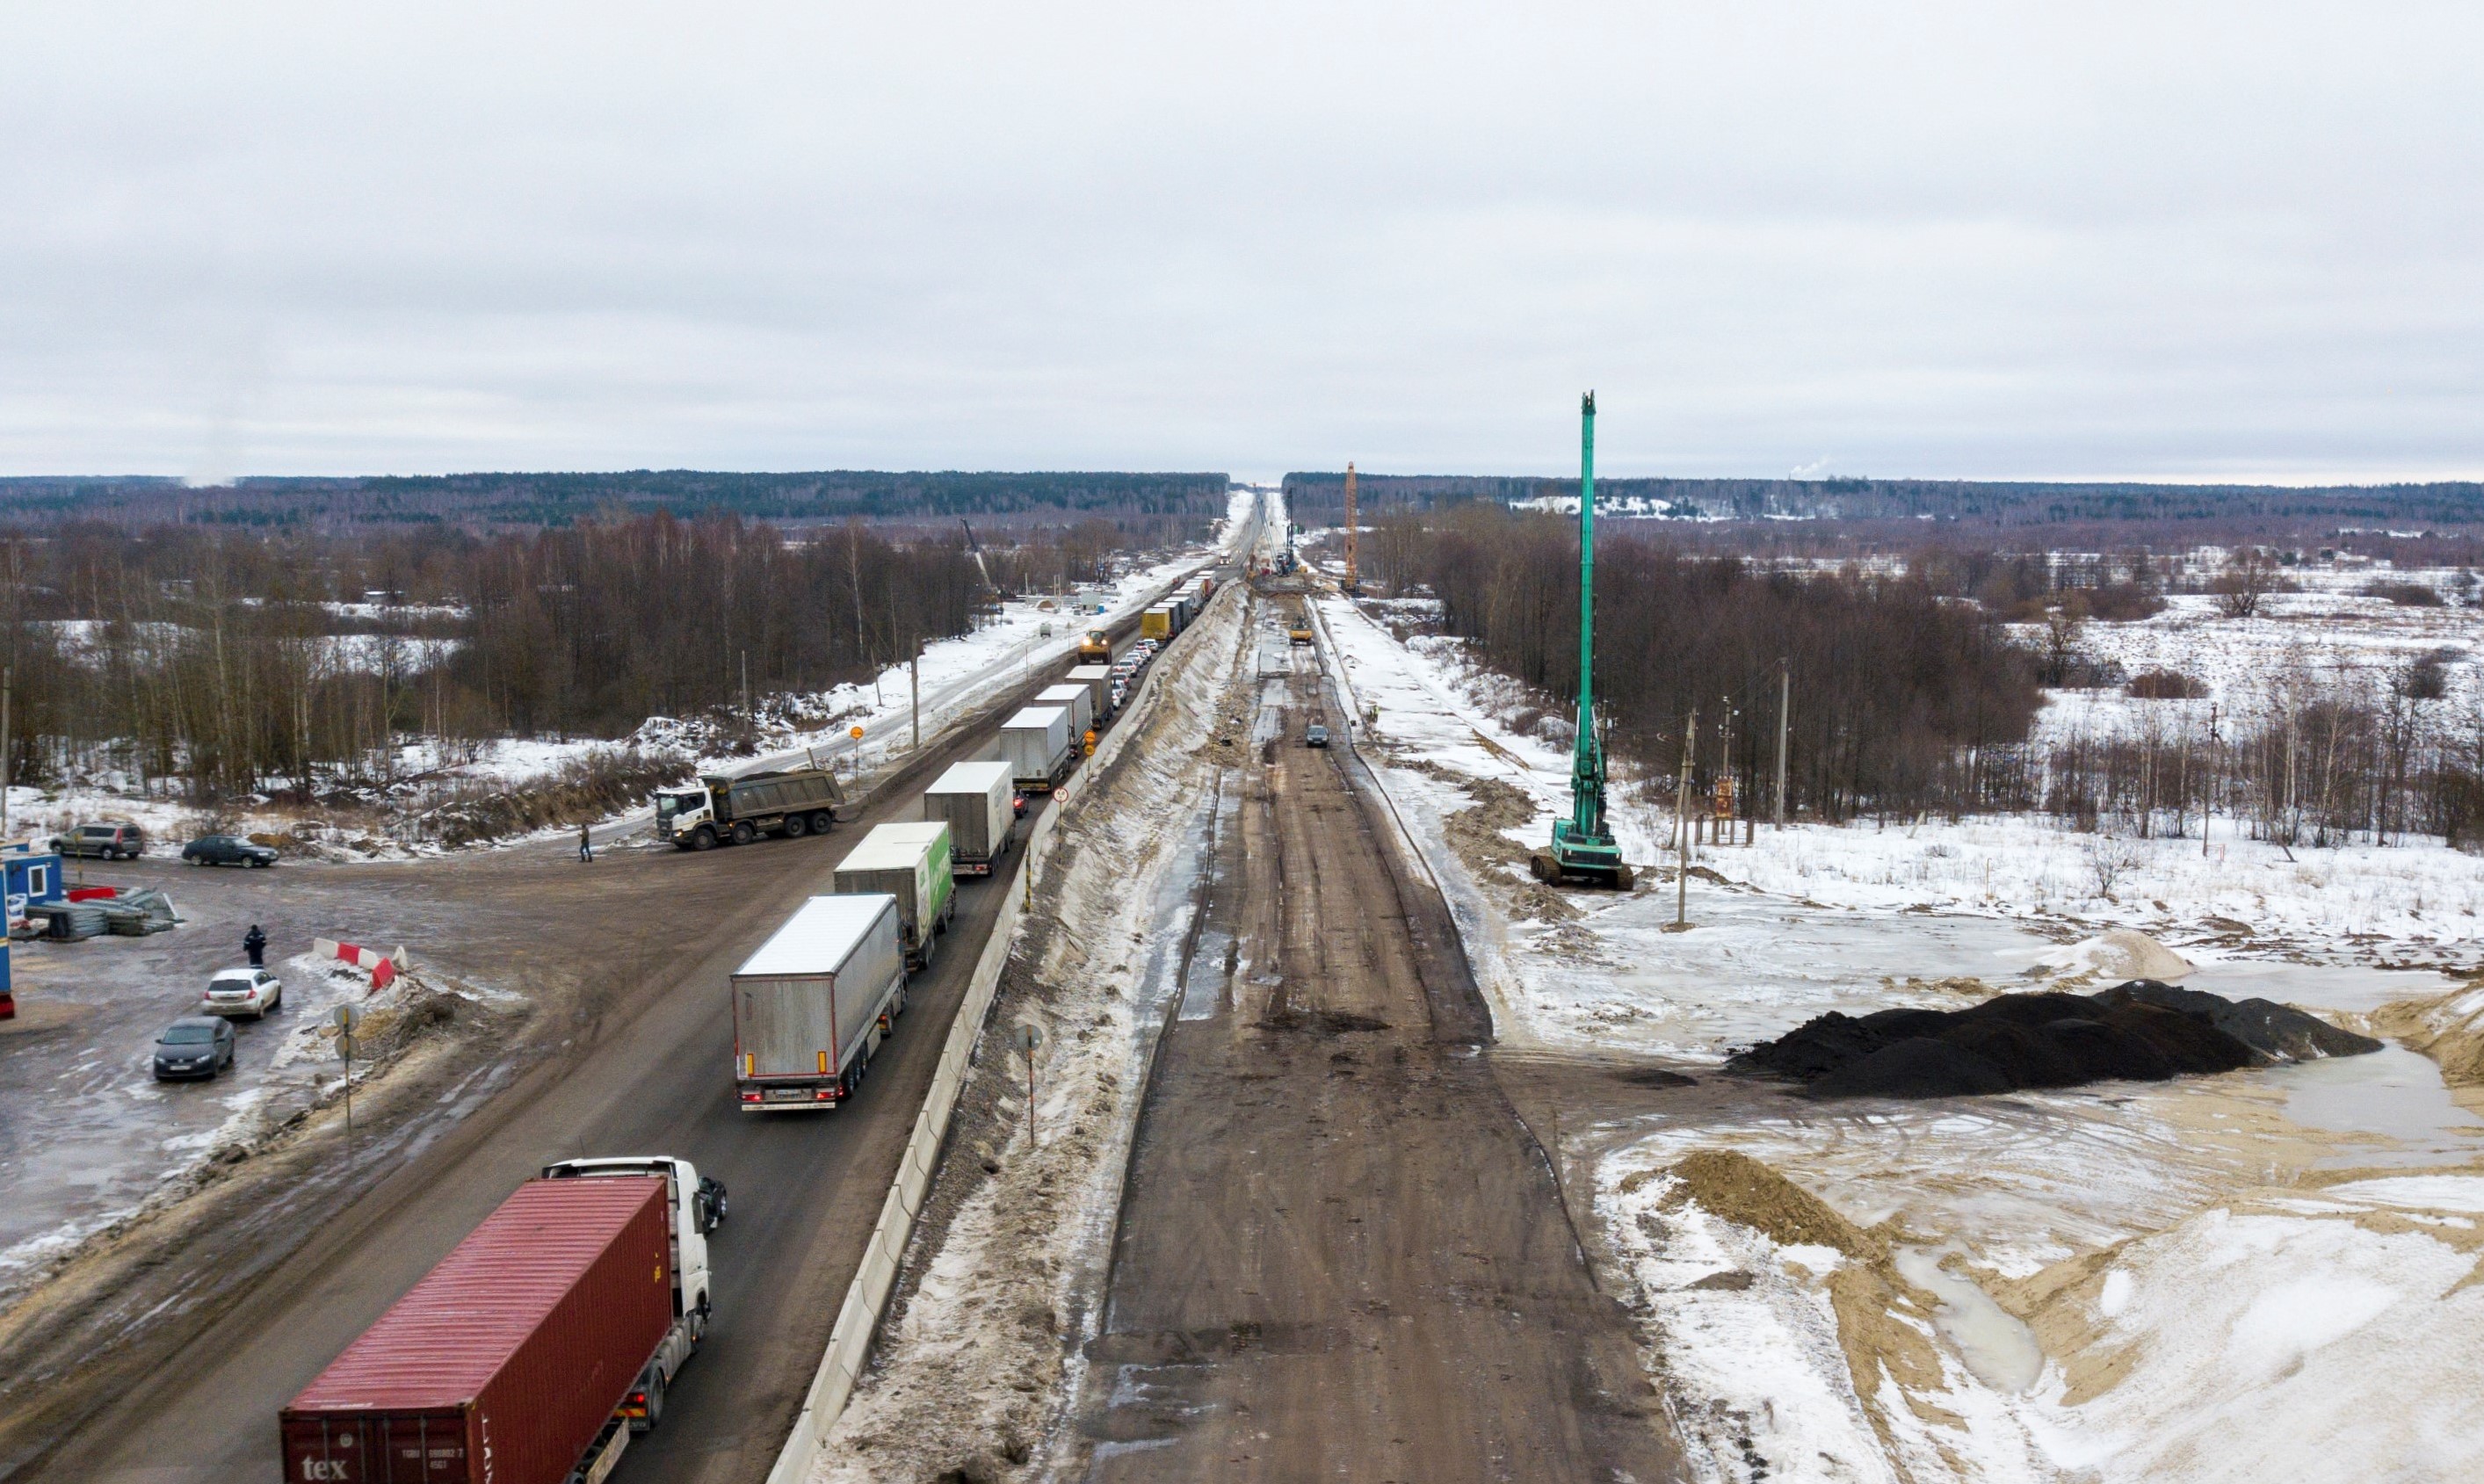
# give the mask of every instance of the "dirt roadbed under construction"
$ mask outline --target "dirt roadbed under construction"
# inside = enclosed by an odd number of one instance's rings
[[[1500,1090],[1488,1052],[1489,1019],[1438,893],[1400,857],[1383,804],[1353,785],[1351,752],[1304,746],[1307,723],[1344,721],[1309,663],[1261,681],[1255,749],[1227,781],[1241,794],[1237,826],[1220,837],[1203,907],[1211,940],[1228,944],[1225,975],[1195,975],[1158,1052],[1120,1216],[1107,1308],[1075,1409],[1081,1465],[1093,1479],[1657,1480],[1679,1476],[1679,1454],[1642,1368],[1629,1315],[1597,1287],[1546,1159]]]

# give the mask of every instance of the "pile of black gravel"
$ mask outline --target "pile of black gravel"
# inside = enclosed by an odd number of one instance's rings
[[[2147,1080],[2377,1050],[2381,1043],[2264,999],[2232,1000],[2139,979],[2092,995],[2038,993],[2002,995],[1961,1012],[1897,1008],[1855,1018],[1834,1012],[1733,1057],[1727,1069],[1800,1082],[1808,1095],[1930,1097],[2065,1087],[2111,1079]]]

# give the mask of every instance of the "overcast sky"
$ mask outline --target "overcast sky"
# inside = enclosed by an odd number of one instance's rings
[[[27,4],[0,8],[0,472],[407,472],[488,469],[1098,468],[1550,472],[1575,467],[1577,393],[1600,391],[1600,466],[1615,473],[2352,478],[2484,475],[2484,7],[2467,4],[1719,0],[1697,4],[791,5]]]

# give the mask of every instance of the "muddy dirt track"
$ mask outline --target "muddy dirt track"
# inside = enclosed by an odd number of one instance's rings
[[[1301,745],[1312,713],[1342,720],[1311,673],[1264,682],[1259,754],[1242,769],[1241,827],[1221,844],[1206,920],[1235,943],[1221,997],[1193,986],[1159,1052],[1122,1207],[1106,1317],[1078,1410],[1090,1478],[1421,1481],[1669,1479],[1680,1470],[1667,1426],[1643,1377],[1628,1316],[1595,1286],[1542,1152],[1518,1120],[1479,1045],[1489,1021],[1436,893],[1402,877],[1397,853],[1348,779],[1351,754]]]
[[[914,817],[918,789],[951,761],[982,754],[1001,713],[1049,679],[1035,680],[880,787],[871,807],[824,840],[774,841],[695,856],[667,850],[608,851],[589,868],[560,841],[427,866],[326,867],[249,874],[250,884],[299,897],[290,915],[316,918],[318,899],[387,894],[394,916],[440,927],[431,959],[493,983],[526,985],[539,1007],[520,1037],[427,1073],[412,1067],[374,1103],[363,1175],[346,1177],[335,1138],[308,1136],[192,1201],[174,1229],[132,1233],[148,1246],[92,1294],[55,1292],[46,1323],[21,1326],[9,1346],[19,1384],[0,1426],[0,1477],[170,1481],[277,1478],[276,1411],[518,1183],[550,1160],[578,1155],[655,1151],[686,1156],[732,1188],[731,1219],[715,1240],[716,1323],[668,1396],[665,1426],[628,1449],[616,1481],[749,1481],[765,1476],[807,1386],[906,1139],[977,953],[1001,904],[997,884],[960,881],[957,920],[858,1097],[829,1116],[763,1118],[741,1113],[732,1095],[725,978],[804,895],[828,890],[831,870],[872,823]],[[251,914],[291,923],[272,904]]]

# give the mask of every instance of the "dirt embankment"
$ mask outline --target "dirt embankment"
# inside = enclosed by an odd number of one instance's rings
[[[2377,1009],[2367,1019],[2372,1029],[2435,1061],[2459,1102],[2470,1108],[2484,1108],[2484,983],[2475,983],[2435,997],[2393,1002]],[[2471,977],[2484,982],[2484,970]]]
[[[1505,832],[1529,824],[1540,813],[1530,795],[1503,780],[1467,775],[1425,759],[1395,760],[1390,764],[1456,786],[1474,801],[1474,806],[1448,814],[1443,820],[1444,835],[1473,879],[1498,891],[1514,916],[1553,924],[1573,921],[1583,914],[1557,891],[1532,878],[1527,870],[1528,852]]]
[[[1896,1382],[1907,1407],[1922,1419],[1956,1424],[1958,1420],[1919,1398],[1943,1389],[1943,1360],[1931,1336],[1940,1300],[1904,1280],[1894,1265],[1893,1251],[1904,1236],[1888,1223],[1865,1229],[1765,1163],[1732,1149],[1699,1149],[1667,1167],[1630,1175],[1619,1186],[1625,1195],[1661,1178],[1672,1183],[1660,1203],[1668,1208],[1693,1203],[1713,1216],[1754,1229],[1779,1245],[1828,1248],[1842,1258],[1823,1281],[1856,1398],[1887,1453],[1895,1455],[1897,1440],[1883,1410],[1888,1401],[1883,1376]],[[1717,1287],[1742,1287],[1751,1281],[1748,1274],[1719,1274],[1702,1282]]]

